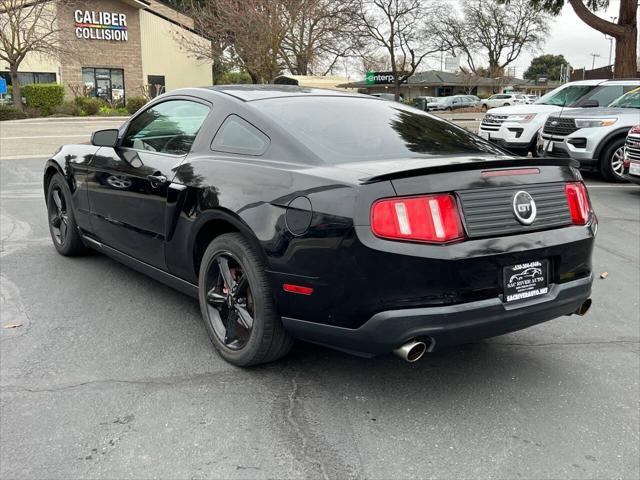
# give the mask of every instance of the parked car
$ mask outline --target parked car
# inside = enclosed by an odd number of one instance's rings
[[[198,299],[207,333],[222,358],[242,367],[272,361],[287,354],[294,337],[366,356],[394,352],[407,361],[417,361],[427,350],[509,332],[588,309],[592,282],[591,257],[597,225],[584,183],[571,161],[559,159],[557,164],[506,156],[502,150],[462,128],[415,108],[355,94],[279,85],[238,85],[173,90],[152,100],[120,128],[95,131],[89,144],[64,145],[44,166],[44,187],[50,232],[55,249],[64,256],[80,255],[91,247]],[[97,180],[104,176],[118,177],[118,181]]]
[[[395,94],[391,93],[375,93],[370,95],[388,101],[395,101]],[[402,94],[401,94],[398,101],[400,102],[404,102],[404,98]]]
[[[440,110],[449,111],[463,108],[467,108],[475,106],[475,102],[470,96],[466,95],[453,95],[455,96],[442,97],[438,97],[436,105],[433,110]]]
[[[537,95],[526,95],[526,103],[528,104],[532,104],[536,102],[539,98]]]
[[[546,94],[532,105],[521,105],[496,108],[486,114],[479,128],[479,135],[497,144],[515,154],[526,156],[529,152],[533,155],[537,155],[537,134],[551,113],[558,112],[565,108],[582,108],[606,105],[638,85],[638,81],[630,80],[607,81],[603,80],[584,80],[565,84]]]
[[[427,111],[429,110],[429,105],[434,105],[437,101],[437,97],[423,96],[413,97],[413,106],[422,110]]]
[[[493,108],[513,105],[526,104],[526,95],[519,93],[503,93],[501,94],[495,94],[491,96],[487,99],[481,100],[481,106],[486,110]]]
[[[604,178],[610,181],[623,181],[625,139],[630,128],[636,125],[640,117],[640,86],[610,103],[608,107],[585,109],[572,109],[549,116],[540,134],[540,147],[544,156],[569,157],[580,161],[580,169],[599,171]]]
[[[465,95],[465,97],[469,99],[469,103],[468,106],[474,108],[481,107],[482,103],[481,99],[478,97],[474,95]]]
[[[640,184],[640,125],[637,125],[630,129],[626,139],[624,153],[624,178],[636,184]]]

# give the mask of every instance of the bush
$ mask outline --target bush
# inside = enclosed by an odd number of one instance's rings
[[[492,94],[490,93],[483,93],[476,95],[481,99],[485,99],[489,98]]]
[[[126,102],[126,108],[128,113],[133,114],[145,105],[148,101],[143,97],[129,97]]]
[[[8,105],[0,105],[0,121],[20,119],[26,118],[26,114],[17,110],[15,107]]]
[[[105,106],[100,107],[100,112],[99,110],[98,115],[103,116],[124,116],[128,115],[128,112],[126,108],[122,107],[113,108],[105,105]]]
[[[42,115],[47,116],[57,107],[61,105],[64,101],[64,87],[59,84],[27,84],[22,87],[22,95],[25,99],[26,105],[39,110]]]
[[[108,106],[107,102],[100,98],[94,97],[78,97],[73,101],[80,110],[79,115],[84,116],[90,116],[98,114],[101,108]]]
[[[54,115],[69,116],[79,116],[81,113],[81,108],[73,101],[67,101],[57,107],[53,111]]]

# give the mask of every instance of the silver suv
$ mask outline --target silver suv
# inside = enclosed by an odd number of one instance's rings
[[[633,89],[603,108],[572,109],[550,115],[539,135],[538,145],[539,149],[538,154],[543,156],[569,157],[580,161],[581,169],[597,170],[609,181],[623,181],[624,144],[627,131],[640,121],[640,80],[637,80]]]

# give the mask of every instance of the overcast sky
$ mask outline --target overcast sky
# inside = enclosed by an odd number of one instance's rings
[[[595,67],[608,65],[610,43],[603,34],[589,27],[577,17],[571,6],[567,4],[560,15],[553,20],[548,40],[542,48],[540,53],[563,54],[568,61],[574,68],[591,68],[593,59],[589,54],[596,53],[601,55],[595,59]],[[608,10],[597,12],[598,15],[608,20],[613,16],[618,16],[620,0],[611,0]],[[532,57],[537,55],[526,54],[516,61],[517,75],[521,77],[524,71],[528,66]],[[615,44],[613,54],[615,54]]]
[[[603,34],[589,27],[577,17],[571,6],[567,2],[561,14],[551,20],[548,39],[539,51],[532,53],[524,52],[515,63],[517,77],[521,77],[529,65],[532,58],[542,54],[562,54],[575,69],[585,67],[590,70],[593,59],[589,53],[596,53],[601,56],[595,59],[595,67],[608,65],[610,43]],[[620,0],[611,0],[608,10],[596,12],[598,15],[608,20],[618,14]],[[439,69],[440,65],[439,55],[435,58],[430,59],[424,64],[425,69]]]

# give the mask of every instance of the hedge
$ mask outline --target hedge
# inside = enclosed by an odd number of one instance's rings
[[[142,97],[129,97],[126,102],[126,108],[129,114],[134,114],[147,103],[146,98]]]
[[[0,121],[9,120],[21,119],[26,118],[26,113],[18,111],[15,107],[8,105],[4,105],[0,104]]]
[[[25,99],[27,106],[38,109],[42,115],[46,116],[52,113],[53,110],[64,102],[64,87],[59,84],[27,84],[22,87],[22,95]]]

